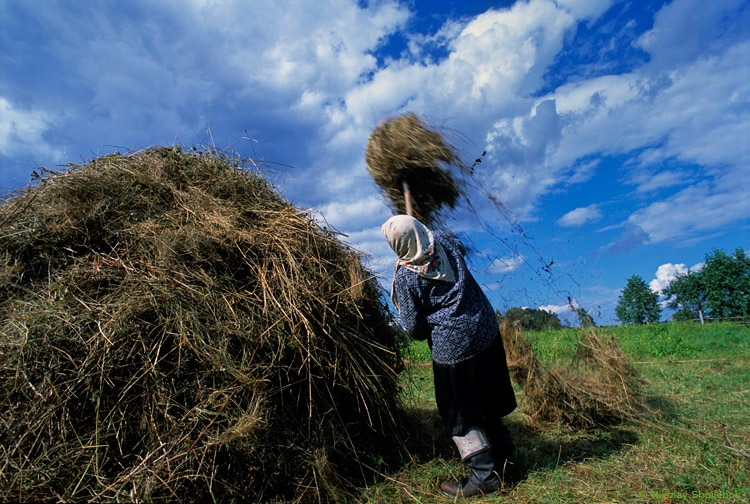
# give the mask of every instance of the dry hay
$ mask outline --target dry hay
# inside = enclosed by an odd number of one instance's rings
[[[396,382],[399,358],[376,281],[362,268],[360,256],[283,199],[258,174],[224,156],[184,152],[178,148],[154,148],[130,156],[108,155],[58,175],[45,175],[33,188],[0,203],[0,501],[79,501],[100,500],[204,502],[339,501],[372,477],[367,464],[385,457],[400,440]]]
[[[557,365],[548,368],[542,365],[536,356],[529,341],[522,336],[519,323],[505,320],[500,325],[511,377],[523,390],[525,411],[533,423],[551,423],[562,424],[574,429],[584,429],[615,424],[638,417],[645,404],[640,392],[641,381],[637,373],[613,338],[601,340],[593,328],[583,330],[573,362],[568,366]]]
[[[366,160],[368,171],[377,185],[382,189],[395,211],[401,214],[407,213],[403,190],[403,182],[407,182],[412,198],[412,215],[427,225],[435,221],[442,208],[454,208],[463,193],[460,179],[451,172],[451,166],[463,170],[467,169],[454,148],[449,144],[439,132],[429,128],[425,121],[412,114],[407,114],[396,118],[385,120],[372,131],[366,150]]]

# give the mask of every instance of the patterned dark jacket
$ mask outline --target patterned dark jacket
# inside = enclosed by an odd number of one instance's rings
[[[402,324],[412,338],[429,341],[434,361],[441,364],[454,364],[473,357],[486,348],[499,334],[498,320],[489,301],[468,269],[464,259],[465,248],[456,237],[436,230],[434,237],[444,248],[457,279],[454,284],[437,280],[426,279],[403,267],[398,268],[395,279],[395,288]]]

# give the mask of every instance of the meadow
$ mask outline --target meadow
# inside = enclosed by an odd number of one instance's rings
[[[522,502],[527,503],[739,503],[749,502],[750,420],[750,328],[728,323],[696,324],[672,322],[652,325],[594,328],[600,338],[614,337],[642,377],[642,391],[650,408],[637,418],[614,426],[575,431],[562,425],[540,425],[525,414],[523,390],[516,389],[520,407],[506,418],[518,448],[505,475],[505,489],[493,495],[472,499],[476,503]],[[401,376],[403,398],[409,410],[421,420],[428,433],[413,446],[414,458],[394,474],[390,472],[363,492],[360,503],[423,503],[451,501],[439,493],[439,482],[447,478],[459,478],[466,472],[449,438],[443,433],[434,403],[429,350],[424,342],[412,342],[408,349],[408,364]],[[524,334],[545,366],[563,365],[573,359],[581,329],[570,329]]]

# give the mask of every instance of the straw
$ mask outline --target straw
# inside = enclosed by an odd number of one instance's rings
[[[0,500],[18,502],[54,501],[303,502],[341,501],[372,479],[371,460],[385,460],[402,449],[397,379],[401,361],[377,281],[362,267],[361,255],[280,197],[251,165],[227,156],[185,151],[177,147],[150,149],[127,156],[107,155],[58,175],[44,174],[34,187],[0,203]]]

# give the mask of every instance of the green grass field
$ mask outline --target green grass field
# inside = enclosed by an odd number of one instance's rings
[[[570,431],[559,425],[533,428],[523,412],[523,392],[517,389],[520,408],[506,418],[518,447],[503,492],[471,500],[478,503],[520,502],[527,503],[742,503],[750,501],[750,336],[750,328],[728,324],[705,325],[667,323],[649,326],[608,327],[595,329],[600,337],[614,336],[645,381],[644,391],[655,412],[618,426],[582,432]],[[415,458],[396,473],[390,473],[363,492],[360,503],[415,503],[449,502],[438,490],[442,479],[461,477],[465,471],[452,444],[443,432],[434,403],[429,351],[424,343],[416,342],[409,347],[409,364],[402,375],[404,400],[409,408],[427,428],[428,434],[414,444]],[[573,358],[579,329],[526,334],[542,362],[548,364]]]

